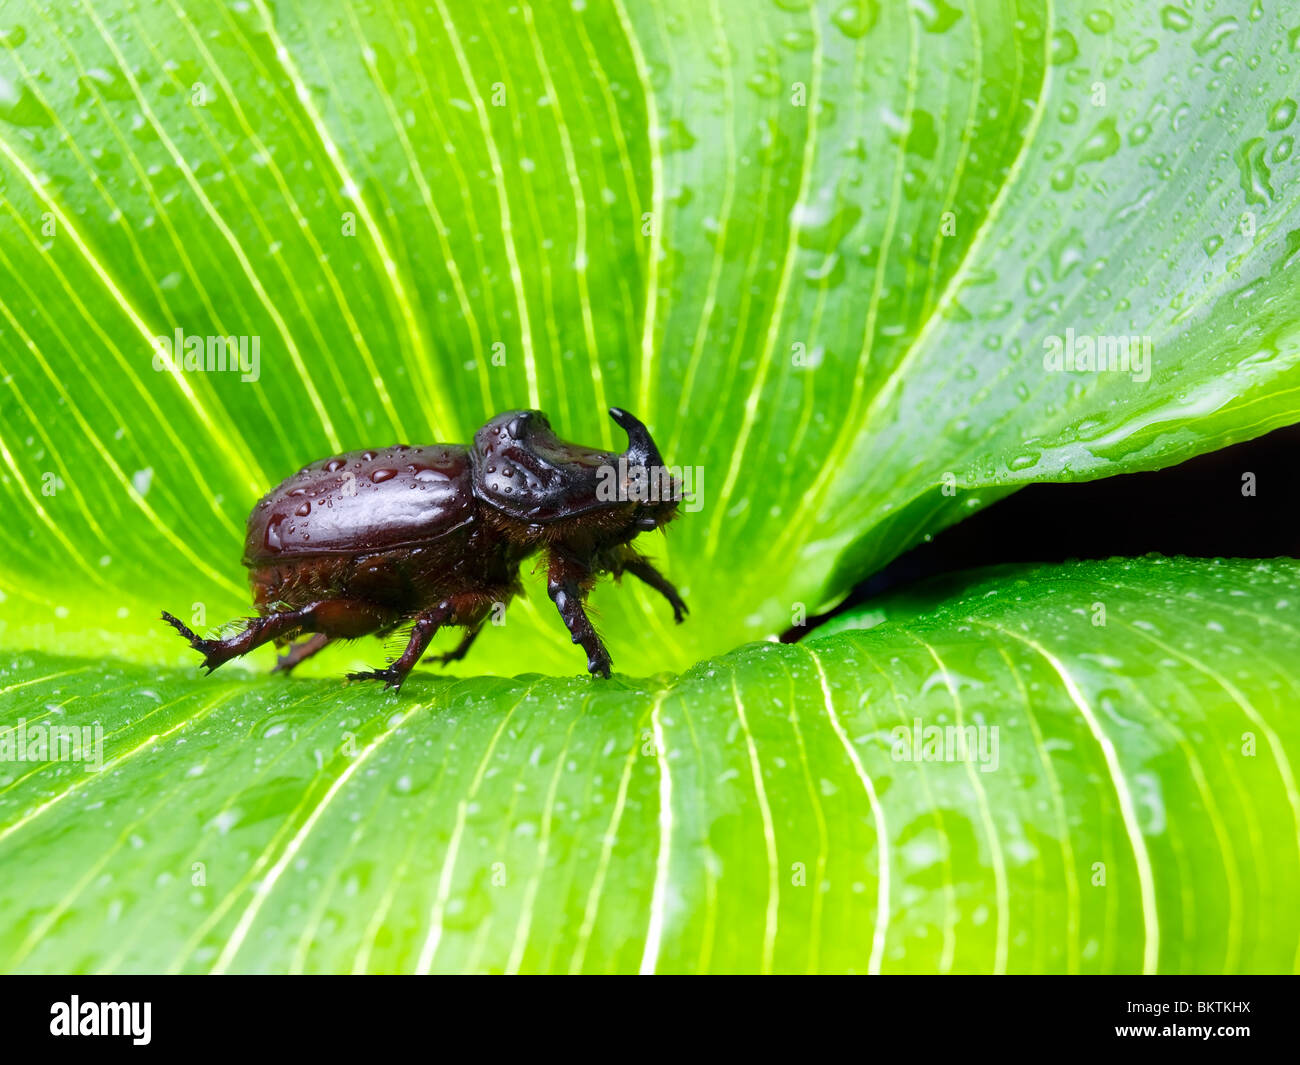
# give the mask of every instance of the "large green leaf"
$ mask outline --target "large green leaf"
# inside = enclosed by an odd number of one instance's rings
[[[1300,942],[1300,799],[1296,784],[1300,564],[1150,560],[1036,568],[977,579],[953,599],[900,603],[891,622],[794,645],[753,644],[661,681],[413,677],[406,700],[317,680],[195,679],[152,667],[102,665],[40,653],[6,656],[0,682],[0,720],[26,715],[29,734],[42,725],[103,725],[105,764],[96,774],[72,763],[0,763],[0,966],[7,970],[1046,971],[1293,971]],[[895,729],[987,727],[982,755],[956,761],[900,760]]]
[[[510,406],[541,405],[570,438],[614,444],[607,405],[626,405],[651,423],[671,462],[703,468],[702,511],[685,516],[659,554],[694,606],[689,628],[675,629],[640,590],[596,592],[617,664],[634,673],[677,667],[788,626],[798,603],[814,610],[902,548],[1027,480],[1084,478],[1166,464],[1298,417],[1295,126],[1298,34],[1283,6],[844,0],[517,3],[259,0],[184,5],[178,0],[9,1],[0,15],[0,448],[4,461],[0,569],[8,646],[189,660],[155,624],[159,607],[220,621],[248,610],[238,558],[242,520],[258,494],[305,462],[344,448],[465,438],[486,415]],[[579,670],[535,581],[532,599],[482,642],[469,671]],[[1043,339],[1067,332],[1151,336],[1152,375],[1044,373]],[[151,338],[175,332],[259,337],[260,377],[154,372]]]

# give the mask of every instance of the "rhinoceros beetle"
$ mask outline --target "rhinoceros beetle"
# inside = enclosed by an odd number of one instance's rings
[[[168,612],[161,616],[203,655],[207,672],[270,641],[286,649],[274,669],[286,673],[333,641],[411,628],[403,653],[385,669],[349,674],[349,679],[374,679],[398,690],[440,627],[457,625],[467,630],[456,648],[436,659],[444,664],[464,657],[494,607],[523,592],[518,572],[525,557],[546,551],[549,594],[575,643],[584,647],[589,672],[608,678],[612,660],[584,610],[587,593],[600,575],[631,573],[667,599],[679,624],[688,609],[675,588],[630,542],[641,532],[659,528],[676,516],[681,486],[668,473],[646,426],[622,409],[608,411],[627,434],[628,448],[622,455],[568,443],[556,437],[545,415],[533,409],[499,413],[475,433],[473,445],[399,446],[347,453],[310,464],[259,500],[248,519],[244,556],[257,613],[224,639],[202,639]],[[656,478],[667,491],[637,491]]]

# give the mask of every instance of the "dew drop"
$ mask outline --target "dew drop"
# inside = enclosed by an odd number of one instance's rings
[[[1270,114],[1268,121],[1268,130],[1273,131],[1280,131],[1288,127],[1295,118],[1297,107],[1295,99],[1285,98],[1275,105]]]
[[[1066,64],[1074,60],[1078,54],[1078,47],[1077,42],[1073,35],[1067,30],[1061,29],[1052,34],[1050,41],[1050,51],[1049,56],[1051,64],[1056,65]]]
[[[879,12],[877,0],[858,0],[841,7],[832,17],[832,22],[845,36],[855,39],[862,37],[875,25]]]
[[[1238,20],[1233,16],[1227,16],[1214,22],[1207,31],[1193,43],[1193,49],[1199,55],[1204,55],[1214,50],[1229,36],[1238,30],[1239,26]]]
[[[1102,35],[1110,32],[1114,26],[1113,16],[1106,10],[1094,10],[1086,15],[1084,21],[1089,30],[1097,34]]]
[[[1079,162],[1095,162],[1104,160],[1115,154],[1120,146],[1120,138],[1117,132],[1114,118],[1108,117],[1099,122],[1079,150],[1078,155]]]
[[[1266,144],[1263,139],[1256,137],[1244,143],[1234,156],[1239,168],[1240,184],[1248,203],[1265,204],[1272,200],[1274,193],[1271,184],[1271,176],[1264,158]]]

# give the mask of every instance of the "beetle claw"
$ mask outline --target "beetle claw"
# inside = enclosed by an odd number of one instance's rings
[[[163,610],[161,618],[173,627],[188,643],[194,649],[203,654],[204,658],[200,665],[208,675],[229,659],[219,654],[223,650],[221,642],[201,638],[174,616]]]
[[[389,668],[360,672],[354,672],[347,674],[347,679],[356,681],[373,680],[381,680],[385,682],[385,688],[395,691],[399,691],[405,678],[406,674],[390,667]]]
[[[171,625],[192,647],[203,641],[191,630],[176,618],[168,612],[164,611],[161,614],[161,619]]]

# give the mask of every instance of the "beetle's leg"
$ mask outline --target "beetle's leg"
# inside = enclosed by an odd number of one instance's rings
[[[612,663],[607,650],[591,623],[584,608],[584,581],[589,580],[589,571],[583,566],[552,551],[550,557],[548,571],[548,593],[572,637],[572,642],[581,645],[587,654],[589,672],[609,678]]]
[[[262,644],[311,625],[313,620],[315,604],[293,611],[279,612],[249,619],[247,626],[240,632],[221,640],[202,639],[171,614],[163,612],[162,619],[174,627],[190,646],[204,655],[204,661],[200,664],[210,673],[230,659],[244,655]]]
[[[662,595],[672,606],[676,623],[682,623],[689,610],[674,586],[647,560],[638,556],[622,563],[622,569],[632,574]]]
[[[435,661],[442,665],[461,660],[465,657],[477,637],[482,630],[483,624],[479,624],[468,629],[457,646],[450,651],[432,657],[430,661]]]
[[[451,618],[454,610],[450,601],[445,600],[435,607],[418,615],[413,626],[407,645],[401,656],[386,668],[348,674],[349,680],[383,680],[387,688],[399,690],[408,674],[420,659],[437,630]]]
[[[286,653],[278,657],[272,672],[277,673],[282,672],[288,674],[299,664],[317,653],[333,641],[333,637],[323,633],[316,633],[306,640],[291,646]]]

